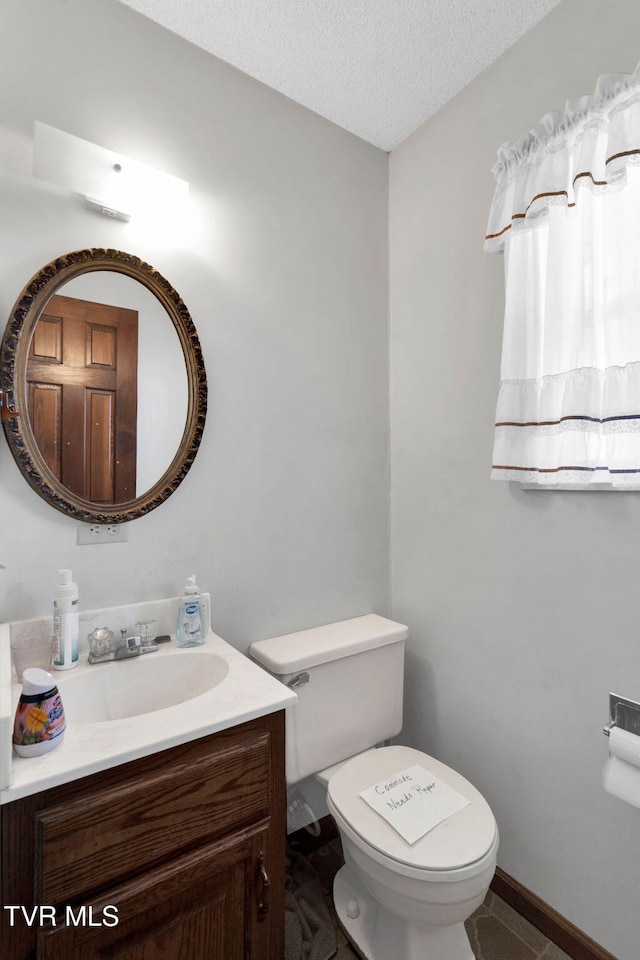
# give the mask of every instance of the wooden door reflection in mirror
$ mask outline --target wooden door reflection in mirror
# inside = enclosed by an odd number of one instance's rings
[[[50,471],[73,494],[97,504],[111,504],[133,499],[136,488],[137,375],[137,348],[138,316],[135,310],[55,294],[51,299],[34,329],[27,362],[28,408],[35,441]]]

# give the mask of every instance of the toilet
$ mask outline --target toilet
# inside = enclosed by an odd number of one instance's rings
[[[475,960],[463,923],[485,899],[496,865],[498,830],[491,809],[478,790],[461,775],[434,758],[410,747],[381,745],[400,732],[402,725],[404,650],[407,627],[374,614],[252,643],[250,656],[298,694],[298,702],[286,710],[286,770],[288,786],[314,775],[327,789],[327,805],[340,831],[345,863],[335,877],[333,894],[336,912],[347,937],[366,960]],[[411,844],[359,794],[417,765],[470,802]]]

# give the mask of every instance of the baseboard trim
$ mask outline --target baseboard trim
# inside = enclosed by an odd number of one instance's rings
[[[617,958],[595,942],[544,901],[504,871],[498,867],[490,888],[503,900],[574,960],[617,960]]]

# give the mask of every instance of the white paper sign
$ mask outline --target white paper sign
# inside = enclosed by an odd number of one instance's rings
[[[413,844],[440,823],[467,806],[471,802],[421,766],[416,765],[400,772],[361,792],[360,796],[394,828],[409,844]]]

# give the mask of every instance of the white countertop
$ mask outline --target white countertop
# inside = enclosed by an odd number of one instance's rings
[[[0,803],[5,803],[216,732],[282,709],[296,702],[296,694],[215,634],[209,631],[203,646],[184,649],[177,648],[175,642],[160,645],[157,652],[145,654],[143,660],[160,657],[189,657],[194,650],[218,655],[227,661],[229,669],[224,680],[207,692],[177,705],[134,717],[95,723],[68,723],[61,746],[44,755],[26,759],[14,755],[11,744],[13,719],[21,687],[11,676],[9,624],[0,625]],[[110,670],[113,666],[126,670],[126,663],[88,665],[85,655],[71,673],[75,676],[84,671]],[[53,674],[57,680],[60,676],[62,695],[64,674]]]

